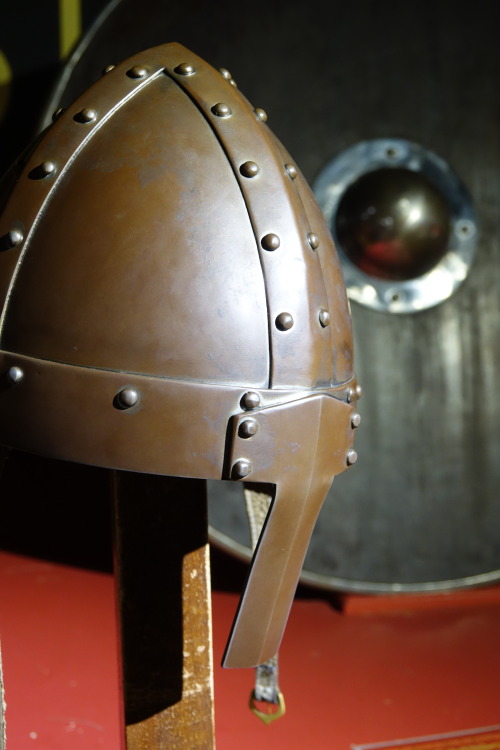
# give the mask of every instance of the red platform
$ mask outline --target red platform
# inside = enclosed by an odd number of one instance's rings
[[[287,716],[266,727],[248,711],[247,703],[253,680],[252,670],[224,670],[216,665],[215,677],[217,750],[304,750],[348,750],[353,747],[500,725],[500,587],[481,590],[430,596],[348,597],[342,614],[323,601],[295,600],[281,653],[281,685],[287,703]],[[0,552],[0,622],[7,707],[7,750],[98,750],[118,750],[120,743],[114,591],[112,576]],[[220,661],[238,596],[216,591],[213,596],[215,665]]]

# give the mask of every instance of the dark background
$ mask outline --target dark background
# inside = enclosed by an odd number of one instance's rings
[[[0,54],[3,58],[0,70],[3,74],[0,81],[0,173],[4,172],[12,161],[28,144],[37,132],[39,121],[56,79],[65,63],[60,54],[60,28],[59,3],[55,0],[45,0],[41,3],[34,0],[21,0],[17,2],[4,0],[0,5]],[[80,0],[82,33],[88,30],[106,4],[107,0]],[[5,60],[10,70],[10,81],[6,81]]]

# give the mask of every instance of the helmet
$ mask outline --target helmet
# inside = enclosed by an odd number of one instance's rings
[[[50,126],[18,170],[17,181],[7,197],[0,220],[0,296],[3,307],[0,322],[0,443],[51,457],[129,471],[184,477],[274,483],[276,494],[254,558],[225,655],[225,666],[254,666],[277,652],[313,526],[334,475],[354,462],[353,433],[359,418],[353,410],[359,393],[353,373],[350,314],[338,260],[322,214],[298,168],[265,124],[266,113],[249,105],[226,70],[217,71],[179,44],[167,44],[138,54],[108,72]]]

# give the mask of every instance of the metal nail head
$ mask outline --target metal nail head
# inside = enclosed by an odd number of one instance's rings
[[[246,477],[251,473],[252,467],[251,462],[245,459],[241,459],[236,461],[232,468],[231,476],[235,479],[242,479]]]
[[[238,433],[239,437],[243,439],[247,439],[253,437],[257,433],[258,429],[258,422],[254,419],[246,419],[241,422],[238,429]]]

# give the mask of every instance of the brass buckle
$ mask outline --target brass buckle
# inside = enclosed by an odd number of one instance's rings
[[[256,707],[255,691],[253,690],[250,696],[249,705],[250,709],[263,723],[267,725],[280,718],[285,714],[286,710],[284,697],[281,691],[277,692],[278,703],[266,703],[269,707],[274,706],[276,710],[268,712],[263,711]]]

